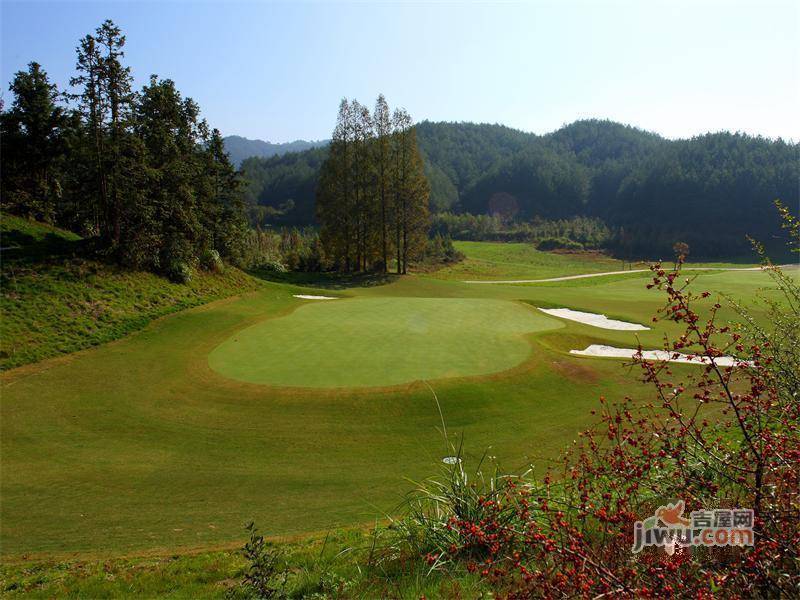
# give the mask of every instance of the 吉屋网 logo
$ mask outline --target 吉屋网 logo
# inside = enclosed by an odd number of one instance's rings
[[[637,553],[647,546],[661,546],[669,555],[673,554],[676,548],[691,546],[754,546],[753,509],[730,509],[700,510],[691,512],[688,519],[683,516],[685,505],[683,499],[676,502],[659,507],[652,516],[642,521],[637,521],[634,525],[633,553]]]

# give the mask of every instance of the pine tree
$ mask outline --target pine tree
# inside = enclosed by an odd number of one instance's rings
[[[88,166],[90,183],[86,187],[93,223],[92,229],[102,234],[106,233],[105,226],[107,222],[108,210],[107,177],[105,168],[104,135],[103,126],[107,109],[102,87],[102,59],[99,46],[93,36],[87,35],[80,40],[76,51],[77,55],[76,68],[79,74],[70,80],[70,86],[81,88],[79,93],[69,95],[73,99],[78,100],[78,111],[87,129],[91,149],[90,153],[91,161]]]
[[[327,252],[343,271],[350,271],[353,265],[355,207],[352,178],[352,171],[354,144],[354,134],[352,127],[351,105],[346,98],[341,101],[335,127],[329,149],[329,155],[322,167],[317,188],[316,201],[317,217],[321,225],[320,237]]]
[[[56,86],[50,82],[46,73],[37,62],[30,62],[27,71],[17,72],[9,88],[13,95],[11,110],[2,114],[1,132],[3,165],[2,194],[4,203],[17,212],[52,222],[55,218],[61,191],[60,172],[64,148],[63,131],[66,124],[65,112],[57,103],[59,94]]]
[[[391,189],[390,172],[390,157],[392,126],[392,122],[388,104],[383,94],[380,94],[377,99],[373,115],[373,119],[376,138],[375,153],[375,159],[377,182],[377,190],[380,206],[380,227],[381,247],[382,269],[384,273],[388,272],[389,248],[389,197]]]
[[[222,135],[218,129],[213,129],[209,134],[207,125],[203,122],[200,127],[203,149],[201,153],[202,168],[197,183],[199,208],[201,224],[206,240],[203,245],[203,252],[216,251],[222,257],[239,264],[243,258],[243,246],[247,232],[247,224],[245,213],[240,174],[235,170],[225,149]]]
[[[342,101],[327,160],[322,167],[317,189],[317,215],[321,225],[321,240],[326,254],[348,272],[352,267],[362,272],[378,267],[384,272],[388,271],[389,253],[393,245],[396,252],[397,272],[406,274],[409,262],[424,252],[427,230],[429,189],[411,120],[406,111],[396,111],[390,121],[386,100],[380,95],[374,115],[370,115],[369,110],[356,101]],[[394,244],[390,239],[391,228],[394,234]]]
[[[365,271],[369,269],[374,259],[375,221],[375,214],[374,173],[372,160],[371,144],[373,140],[372,119],[367,107],[354,100],[351,105],[352,129],[354,133],[354,170],[353,175],[355,195],[357,230],[356,235],[357,253],[357,270]]]
[[[130,119],[133,96],[130,68],[122,65],[121,61],[124,57],[125,37],[117,26],[110,20],[106,20],[96,31],[96,42],[100,50],[99,77],[99,87],[104,97],[104,104],[108,106],[109,115],[104,156],[106,164],[107,190],[109,197],[107,233],[116,247],[120,242],[122,215],[122,199],[125,192],[121,189],[128,180],[126,176],[131,170],[130,165],[123,164],[126,158],[123,147],[126,143],[127,125]]]
[[[144,261],[176,278],[180,278],[180,272],[197,257],[202,246],[203,232],[199,219],[195,183],[200,170],[197,158],[198,146],[198,107],[190,98],[183,99],[171,79],[160,80],[152,75],[149,84],[143,88],[137,112],[137,133],[145,146],[149,179],[145,203],[137,213],[141,224],[129,231],[130,241],[127,245],[135,261]]]
[[[410,260],[420,255],[424,250],[427,237],[430,188],[424,173],[424,168],[417,144],[416,135],[410,115],[403,109],[398,109],[393,113],[394,135],[393,153],[394,175],[394,220],[396,241],[397,273],[406,274]]]

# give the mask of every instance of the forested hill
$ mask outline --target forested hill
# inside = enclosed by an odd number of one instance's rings
[[[272,143],[257,139],[250,139],[234,135],[223,137],[225,148],[229,155],[232,163],[239,167],[246,158],[254,157],[267,158],[292,152],[300,152],[315,147],[327,145],[328,140],[312,141],[299,140],[283,143]]]
[[[744,255],[749,251],[748,234],[772,244],[780,230],[772,203],[777,197],[790,207],[798,207],[798,145],[740,134],[716,133],[685,140],[667,140],[653,133],[610,121],[580,120],[542,137],[493,124],[423,122],[417,125],[417,137],[431,188],[431,210],[437,212],[499,213],[522,222],[537,217],[551,219],[582,215],[600,217],[611,227],[624,232],[624,250],[639,256],[667,256],[675,240],[689,243],[694,256]],[[264,159],[250,158],[242,164],[248,182],[247,197],[267,223],[298,224],[313,223],[316,176],[327,151],[322,148]]]

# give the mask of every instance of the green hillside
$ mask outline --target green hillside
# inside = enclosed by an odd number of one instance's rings
[[[85,256],[82,240],[76,235],[45,224],[4,214],[1,218],[3,255],[0,304],[3,317],[0,327],[2,346],[0,353],[0,368],[7,369],[100,344],[123,336],[166,314],[259,288],[258,281],[230,266],[221,275],[196,270],[188,284],[176,284],[150,272],[131,270]]]
[[[772,203],[776,198],[791,206],[800,202],[796,183],[800,174],[797,144],[740,134],[716,133],[685,140],[667,140],[655,134],[608,120],[580,120],[542,137],[498,125],[465,123],[425,122],[417,124],[417,136],[431,190],[430,205],[433,212],[499,213],[518,221],[527,221],[534,217],[567,218],[578,215],[600,217],[616,231],[623,230],[612,245],[613,250],[643,258],[670,254],[673,242],[688,241],[694,256],[718,257],[742,256],[750,251],[747,235],[763,240],[772,249],[779,252],[784,242]],[[299,225],[314,223],[314,197],[317,173],[326,153],[324,148],[264,159],[250,158],[243,165],[248,186],[248,200],[268,223]]]

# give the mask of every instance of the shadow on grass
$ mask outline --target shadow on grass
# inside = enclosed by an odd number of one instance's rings
[[[290,272],[282,273],[265,270],[250,270],[249,274],[257,278],[267,281],[309,287],[328,289],[344,289],[356,287],[371,287],[389,284],[401,277],[395,274],[371,273],[307,272]]]
[[[17,230],[3,231],[0,237],[0,243],[3,261],[37,262],[47,258],[78,255],[82,255],[86,253],[90,244],[88,240],[70,240],[53,233],[49,233],[38,239],[31,235]]]

